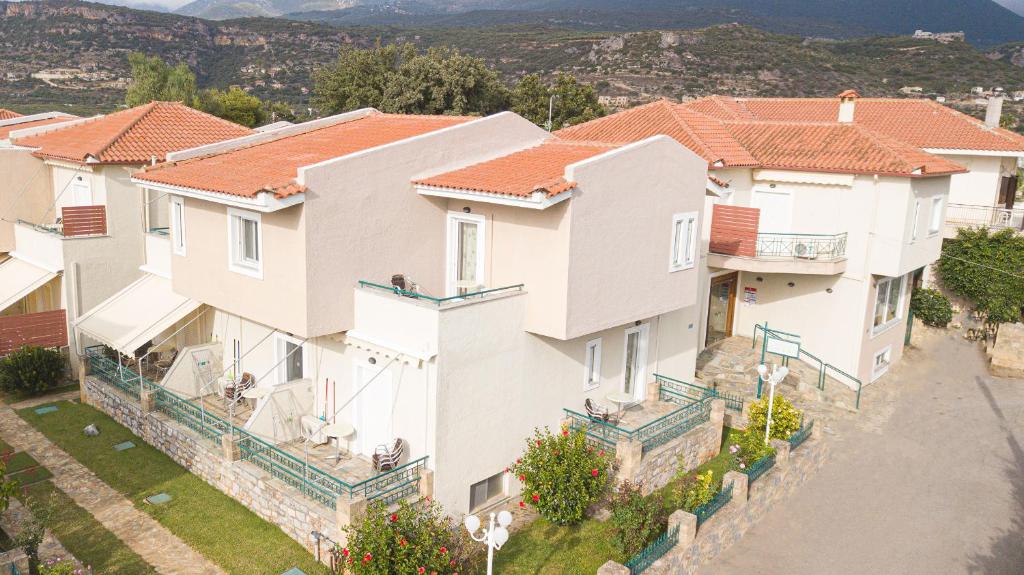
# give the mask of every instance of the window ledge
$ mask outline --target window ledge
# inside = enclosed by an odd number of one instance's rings
[[[263,279],[262,268],[257,268],[235,263],[229,263],[229,269],[230,271],[243,275],[262,280]]]
[[[901,323],[902,317],[898,317],[888,322],[872,328],[871,335],[871,339],[886,332],[890,330]]]

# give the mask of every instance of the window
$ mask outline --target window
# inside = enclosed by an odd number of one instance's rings
[[[483,216],[461,213],[449,213],[448,218],[448,282],[447,291],[449,296],[462,295],[480,290],[484,283],[485,220]]]
[[[876,380],[888,370],[891,360],[891,346],[889,346],[874,355],[872,371],[872,381]]]
[[[919,226],[919,220],[921,204],[920,200],[915,200],[912,224],[912,230],[911,239],[912,241],[916,240],[918,236]]]
[[[672,232],[672,246],[670,266],[670,271],[677,271],[694,267],[697,224],[697,216],[696,212],[673,215]]]
[[[185,256],[186,252],[185,225],[184,199],[180,197],[171,197],[171,235],[173,250],[175,254]]]
[[[228,212],[230,233],[229,238],[229,269],[258,278],[262,278],[262,239],[260,214],[229,208]]]
[[[880,332],[900,318],[900,311],[902,307],[903,291],[905,276],[895,278],[887,278],[879,280],[876,287],[876,299],[874,311],[873,326],[875,334]]]
[[[928,232],[931,235],[937,234],[941,229],[943,217],[944,198],[940,196],[932,199],[932,207]]]
[[[589,341],[586,345],[584,369],[584,391],[595,389],[600,386],[601,374],[601,338]]]
[[[505,474],[502,472],[492,476],[471,486],[470,501],[470,511],[475,511],[493,501],[503,495],[505,491],[504,478]]]
[[[277,342],[276,349],[276,363],[278,371],[278,384],[286,383],[304,378],[305,351],[302,340],[297,339],[283,334],[276,335]]]

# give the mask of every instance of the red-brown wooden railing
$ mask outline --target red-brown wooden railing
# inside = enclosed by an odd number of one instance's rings
[[[45,347],[63,347],[68,345],[67,324],[65,309],[51,311],[0,317],[0,356],[4,356],[26,345]]]
[[[709,251],[713,253],[749,257],[756,257],[757,247],[759,216],[759,209],[724,205],[715,205],[713,211]]]
[[[91,206],[62,207],[62,214],[63,235],[67,237],[89,235],[106,235],[107,227],[105,206],[101,205]]]

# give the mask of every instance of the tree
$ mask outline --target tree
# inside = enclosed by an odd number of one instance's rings
[[[128,55],[128,59],[131,70],[132,80],[126,92],[126,105],[133,107],[155,101],[176,101],[191,105],[197,94],[195,76],[185,63],[171,67],[158,56],[149,56],[135,52]]]
[[[24,551],[29,560],[30,569],[33,573],[38,571],[39,559],[39,548],[43,541],[46,530],[50,523],[56,500],[52,497],[45,502],[29,497],[26,503],[31,513],[29,517],[21,523],[19,532],[14,539],[15,544]]]
[[[194,107],[211,114],[248,127],[254,127],[264,123],[267,115],[262,101],[258,98],[249,94],[237,86],[233,86],[225,91],[215,89],[203,90],[198,97]]]
[[[547,127],[549,107],[552,113],[550,129],[555,130],[589,121],[604,116],[607,112],[599,102],[592,86],[580,83],[572,74],[559,73],[553,85],[547,85],[536,75],[527,75],[517,84],[512,93],[512,110],[539,125]]]
[[[1024,302],[1024,236],[1019,236],[1009,229],[992,233],[986,228],[965,229],[961,227],[956,238],[945,242],[938,266],[938,274],[946,287],[954,293],[970,300],[975,307],[986,314],[990,322],[999,323],[1020,321]]]
[[[462,54],[457,50],[449,48],[431,48],[425,53],[418,53],[414,45],[379,45],[371,49],[343,48],[336,62],[314,71],[314,103],[324,114],[333,114],[366,107],[374,107],[384,112],[415,114],[489,114],[506,108],[508,103],[508,90],[483,60]]]

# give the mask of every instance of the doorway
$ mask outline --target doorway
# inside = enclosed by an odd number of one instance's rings
[[[647,360],[647,350],[648,324],[642,324],[625,330],[624,370],[623,385],[622,391],[633,396],[637,402],[643,401],[646,393],[645,384],[645,372]]]
[[[791,195],[788,191],[772,188],[754,189],[753,206],[760,210],[759,225],[758,229],[759,233],[790,233],[792,213]]]
[[[738,271],[711,278],[705,347],[710,346],[733,335],[733,325],[738,287]]]
[[[392,414],[393,394],[391,373],[387,371],[381,372],[380,368],[369,364],[355,365],[354,390],[358,393],[354,408],[354,425],[356,429],[357,449],[358,453],[372,457],[377,446],[389,444],[392,440]]]

